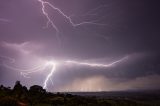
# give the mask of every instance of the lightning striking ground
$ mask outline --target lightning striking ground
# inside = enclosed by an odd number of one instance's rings
[[[46,89],[47,89],[47,84],[49,80],[50,79],[53,85],[53,82],[51,78],[51,77],[53,74],[56,68],[56,63],[51,62],[53,63],[49,64],[49,66],[50,64],[52,68],[51,71],[47,76],[44,82],[43,88]]]
[[[50,16],[49,15],[49,14],[46,9],[46,6],[48,6],[52,8],[52,9],[56,11],[60,14],[67,20],[68,20],[68,21],[73,27],[77,27],[85,24],[102,25],[107,25],[105,24],[97,23],[98,20],[88,21],[84,21],[80,23],[74,23],[71,16],[67,16],[62,10],[54,6],[54,5],[47,1],[43,0],[36,0],[40,3],[41,3],[42,8],[41,9],[43,14],[46,18],[47,20],[46,27],[47,29],[50,24],[55,30],[56,32],[57,41],[58,39],[59,43],[60,44],[61,44],[61,40],[59,36],[60,31],[56,25],[52,20]],[[51,72],[49,74],[45,80],[44,87],[45,88],[47,87],[47,83],[49,79],[52,75],[54,70],[55,70],[56,64],[52,64],[53,68]],[[64,61],[67,62],[69,61]]]
[[[54,61],[44,61],[44,65],[35,67],[30,69],[24,69],[26,70],[18,68],[8,65],[6,62],[3,62],[3,64],[0,64],[7,68],[13,70],[20,72],[21,75],[25,78],[30,78],[29,75],[30,74],[41,71],[42,69],[42,72],[45,68],[50,67],[51,67],[51,71],[49,73],[46,77],[43,84],[43,88],[46,89],[47,89],[47,86],[49,85],[47,85],[50,80],[53,85],[52,77],[51,79],[52,75],[53,77],[54,71],[55,71],[58,64],[63,65],[64,63],[71,64],[83,65],[91,67],[106,68],[111,67],[123,61],[129,57],[127,56],[124,57],[111,63],[107,64],[92,63],[84,62],[74,61],[72,60],[62,61],[58,63]],[[14,63],[15,61],[15,60],[9,57],[5,56],[1,56],[1,58],[4,58],[9,60],[11,62],[9,63]]]
[[[4,56],[0,56],[2,58],[7,59],[7,61],[3,61],[2,64],[0,64],[1,65],[9,69],[20,72],[20,76],[21,75],[25,78],[30,78],[29,75],[30,74],[41,71],[42,69],[42,71],[47,67],[51,66],[52,67],[51,71],[47,76],[45,79],[44,83],[43,88],[47,89],[47,84],[49,80],[49,78],[52,83],[53,85],[53,82],[51,78],[51,75],[52,77],[54,70],[55,72],[56,67],[56,63],[52,61],[49,61],[45,62],[45,64],[41,66],[39,66],[29,69],[23,69],[12,66],[6,63],[11,63],[12,64],[16,62],[15,59],[14,59],[10,57]]]
[[[73,22],[72,17],[67,15],[60,9],[55,6],[49,2],[44,0],[36,0],[41,4],[41,8],[42,14],[46,17],[47,21],[46,24],[46,28],[48,28],[50,24],[51,25],[53,29],[54,29],[56,33],[56,37],[59,42],[61,43],[61,41],[59,35],[60,31],[56,25],[52,20],[52,19],[49,14],[46,8],[47,5],[57,12],[67,20],[67,22],[69,22],[73,28],[83,25],[87,24],[96,25],[105,25],[107,24],[98,23],[99,20],[85,21],[81,21],[83,22],[77,23]],[[57,68],[57,63],[53,61],[44,61],[44,65],[37,66],[29,69],[23,69],[15,67],[10,65],[11,64],[15,63],[15,59],[9,58],[11,57],[1,56],[3,58],[7,59],[10,64],[6,64],[8,63],[5,61],[0,64],[9,69],[14,70],[20,72],[21,75],[26,78],[30,78],[29,75],[29,74],[34,73],[45,70],[45,68],[50,67],[52,67],[50,72],[49,73],[46,77],[43,84],[43,88],[47,90],[48,82],[51,81],[53,85],[52,77],[56,69]],[[63,61],[59,63],[58,64],[65,64],[63,63],[72,64],[83,65],[91,67],[99,67],[97,68],[103,67],[105,68],[113,66],[121,62],[127,58],[128,57],[123,57],[125,58],[120,59],[109,64],[105,64],[93,63],[83,62],[75,61],[71,60]],[[97,8],[93,9],[82,16],[91,15],[97,15],[94,12],[99,9],[107,6],[105,5],[106,6],[101,6]],[[9,20],[3,19],[0,18],[0,21],[7,22],[9,22]]]

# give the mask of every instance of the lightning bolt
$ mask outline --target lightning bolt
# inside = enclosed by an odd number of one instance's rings
[[[73,64],[84,65],[92,67],[107,67],[105,68],[113,66],[118,63],[119,63],[128,58],[128,56],[124,57],[120,59],[109,64],[103,64],[93,63],[81,62],[69,60],[65,62],[68,63]]]
[[[54,5],[47,1],[41,0],[36,0],[40,3],[41,3],[42,8],[41,8],[43,15],[46,17],[47,21],[45,29],[46,28],[50,25],[49,24],[54,28],[56,32],[56,36],[59,41],[61,41],[59,35],[60,32],[58,28],[52,20],[50,16],[49,15],[49,14],[46,9],[46,6],[48,6],[52,8],[52,9],[56,11],[60,14],[66,19],[67,19],[70,24],[74,27],[76,27],[86,24],[101,25],[107,25],[105,24],[97,23],[98,20],[88,21],[84,21],[80,23],[74,23],[71,17],[73,16],[68,16],[60,9],[54,6]]]
[[[111,67],[123,61],[129,57],[127,56],[124,57],[111,63],[107,64],[92,63],[82,62],[70,60],[64,61],[62,61],[58,63],[54,61],[45,61],[45,64],[44,65],[35,67],[31,69],[22,69],[14,67],[9,65],[5,62],[4,61],[2,65],[12,70],[19,71],[23,77],[27,78],[31,78],[28,75],[32,73],[38,72],[45,69],[46,67],[50,67],[50,66],[52,67],[50,72],[49,73],[46,77],[43,84],[43,88],[46,89],[47,89],[48,80],[49,82],[50,80],[53,85],[53,82],[51,78],[53,76],[54,72],[55,71],[58,64],[62,64],[66,63],[71,64],[83,65],[91,67],[106,68]],[[1,58],[4,58],[9,60],[11,62],[9,63],[14,63],[15,61],[14,59],[6,56],[1,56]]]
[[[59,41],[59,35],[58,37],[59,31],[59,30],[53,22],[51,18],[50,18],[48,13],[46,11],[45,7],[46,3],[48,5],[50,5],[50,3],[42,0],[37,0],[41,3],[42,7],[42,11],[43,15],[47,18],[46,29],[49,25],[50,23],[51,25],[56,31],[56,35]],[[53,7],[54,7],[54,6],[53,5]]]
[[[50,79],[53,85],[53,82],[51,78],[51,77],[56,69],[56,63],[52,63],[50,64],[52,67],[51,72],[48,74],[44,82],[43,88],[46,89],[47,89],[47,84],[49,80]]]
[[[21,75],[26,78],[31,78],[27,76],[29,75],[27,74],[29,74],[40,71],[44,69],[45,69],[46,65],[44,66],[38,66],[28,69],[23,69],[13,66],[12,66],[7,63],[14,64],[15,63],[15,59],[14,59],[10,57],[4,56],[0,56],[0,57],[5,59],[8,61],[3,61],[2,64],[0,64],[1,65],[9,69],[20,72]]]
[[[42,7],[42,11],[44,15],[45,15],[48,20],[47,23],[47,27],[49,23],[55,28],[58,33],[58,29],[51,19],[46,11],[45,6],[46,5],[50,6],[51,8],[55,10],[68,20],[73,27],[75,27],[85,24],[89,24],[102,25],[106,25],[104,24],[97,23],[94,21],[86,21],[79,23],[74,23],[72,20],[71,16],[67,16],[62,10],[56,7],[52,4],[46,1],[42,0],[37,0],[41,3]]]
[[[111,67],[129,58],[127,57],[129,56],[126,56],[109,64],[105,64],[91,63],[82,62],[69,60],[65,61],[63,61],[60,63],[59,64],[67,63],[72,64],[85,65],[90,67],[94,67],[105,68]],[[53,85],[53,82],[51,78],[51,77],[56,69],[57,64],[55,62],[51,61],[45,64],[48,66],[49,65],[53,66],[52,67],[52,68],[50,72],[47,76],[44,82],[44,84],[43,88],[46,89],[47,89],[47,84],[49,80],[50,79]]]
[[[74,28],[83,25],[87,24],[96,25],[105,25],[107,24],[98,23],[99,19],[90,21],[83,21],[79,23],[75,23],[72,18],[74,16],[69,16],[65,14],[62,10],[58,8],[49,2],[44,0],[37,0],[41,5],[41,9],[42,13],[46,18],[47,20],[45,28],[48,28],[50,24],[51,25],[53,29],[54,29],[56,33],[56,37],[59,42],[61,42],[60,37],[59,38],[60,31],[58,27],[56,25],[52,20],[52,19],[47,11],[46,6],[48,6],[65,18],[68,23],[69,21],[70,25]],[[17,71],[19,71],[22,76],[26,78],[31,78],[28,75],[32,73],[38,72],[45,69],[47,67],[52,67],[50,72],[49,73],[46,77],[43,84],[43,88],[46,89],[47,89],[48,82],[51,81],[53,85],[53,82],[51,78],[53,75],[56,69],[57,65],[57,63],[53,61],[45,61],[44,65],[37,66],[30,69],[23,69],[15,67],[12,66],[7,64],[5,60],[2,64],[4,66],[7,68]],[[74,64],[83,65],[91,67],[102,67],[106,68],[109,67],[114,66],[114,65],[119,63],[126,59],[128,57],[123,57],[125,58],[120,59],[109,64],[90,63],[86,62],[82,62],[71,60],[63,61],[60,63],[59,64],[67,63],[68,64]],[[94,9],[93,9],[82,16],[93,15],[97,15],[94,12],[97,10],[101,8],[106,7],[106,5],[98,7]],[[11,64],[14,63],[15,63],[15,59],[13,59],[9,57],[3,56],[3,58],[7,59]],[[0,21],[7,22],[9,22],[9,20],[4,19],[0,18]]]
[[[3,61],[2,64],[0,64],[1,65],[2,65],[7,68],[12,70],[20,72],[21,75],[25,78],[31,78],[27,75],[37,72],[38,72],[45,69],[47,67],[51,66],[52,68],[50,72],[45,79],[44,83],[43,88],[47,89],[47,84],[50,78],[50,80],[53,85],[53,82],[51,78],[51,75],[52,77],[54,70],[55,72],[56,67],[56,63],[52,61],[47,61],[44,65],[35,67],[30,69],[23,69],[19,68],[9,65],[8,65],[6,61]],[[10,57],[4,56],[0,56],[1,58],[0,59],[3,58],[8,60],[8,62],[13,64],[14,62],[15,64],[15,59],[14,59]]]

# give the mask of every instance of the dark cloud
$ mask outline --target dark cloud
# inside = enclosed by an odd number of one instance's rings
[[[159,35],[160,33],[159,29],[160,25],[159,5],[159,1],[143,0],[130,0],[132,1],[124,0],[80,0],[46,0],[62,10],[67,16],[71,16],[74,22],[77,23],[84,21],[96,20],[97,22],[106,25],[95,25],[87,24],[77,27],[73,27],[66,18],[56,11],[49,7],[46,8],[52,20],[60,31],[59,36],[61,40],[61,46],[56,35],[56,31],[50,24],[47,29],[43,27],[46,25],[47,20],[41,11],[41,4],[36,0],[2,0],[0,4],[0,56],[0,84],[12,85],[13,81],[20,80],[27,85],[36,84],[43,84],[44,79],[48,72],[46,68],[44,73],[33,73],[30,79],[23,78],[20,74],[3,66],[2,62],[7,61],[7,64],[25,68],[43,64],[42,60],[51,60],[53,59],[57,61],[70,60],[74,60],[86,62],[107,64],[127,56],[130,58],[112,67],[106,68],[97,68],[78,65],[69,66],[65,65],[58,67],[53,77],[54,87],[49,84],[51,89],[49,90],[65,90],[69,89],[73,90],[115,90],[140,89],[151,89],[160,88],[155,84],[159,84],[159,80],[160,60],[159,52],[160,53],[159,43],[160,39]],[[14,58],[16,62],[12,65],[4,56]],[[102,83],[99,88],[95,87],[98,83]],[[153,84],[153,88],[149,88],[149,84]],[[93,89],[87,88],[91,84]],[[77,87],[76,87],[78,83],[81,84]],[[42,78],[38,77],[42,75]],[[152,83],[155,81],[156,79],[156,83]],[[108,86],[112,86],[109,89]]]

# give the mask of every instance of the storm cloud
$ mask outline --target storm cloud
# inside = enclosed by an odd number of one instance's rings
[[[50,68],[45,69],[41,72],[31,74],[29,78],[25,78],[17,71],[12,70],[4,66],[4,62],[9,65],[23,69],[27,69],[44,64],[44,60],[53,60],[59,62],[70,60],[93,63],[105,64],[109,64],[122,58],[127,56],[128,58],[121,62],[116,64],[112,67],[105,68],[97,67],[90,67],[82,65],[69,65],[65,63],[58,65],[52,77],[53,86],[51,80],[48,84],[48,90],[53,91],[102,91],[123,90],[156,89],[160,89],[160,51],[159,44],[160,38],[159,36],[160,32],[159,30],[160,26],[159,3],[158,1],[144,0],[100,0],[45,0],[57,7],[67,15],[71,17],[74,23],[93,21],[105,25],[84,24],[74,28],[65,17],[57,11],[47,6],[45,8],[54,23],[60,32],[57,38],[55,29],[49,24],[47,29],[46,26],[47,19],[43,14],[41,4],[36,0],[2,0],[0,4],[0,83],[8,86],[12,86],[16,80],[20,80],[24,84],[28,86],[35,84],[43,85],[44,80],[49,72]],[[11,63],[11,59],[14,59],[15,63]]]

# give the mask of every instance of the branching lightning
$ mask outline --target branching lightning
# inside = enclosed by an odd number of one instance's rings
[[[42,7],[42,12],[43,14],[47,19],[46,27],[50,26],[48,25],[51,24],[51,26],[56,30],[56,34],[58,41],[59,39],[59,35],[58,37],[59,32],[58,28],[56,26],[53,22],[51,18],[50,18],[48,13],[47,13],[45,8],[45,4],[49,5],[51,3],[47,2],[46,2],[42,0],[37,0],[41,3]],[[53,5],[53,7],[54,7],[54,6]]]
[[[42,5],[42,11],[44,15],[45,15],[48,20],[47,23],[47,27],[49,23],[55,28],[58,33],[60,31],[58,29],[51,19],[46,11],[45,6],[46,5],[50,6],[50,7],[58,12],[69,21],[72,26],[75,27],[86,24],[90,24],[101,25],[106,25],[104,24],[97,23],[94,21],[84,21],[80,23],[74,23],[72,20],[71,16],[67,16],[62,10],[56,7],[52,4],[46,1],[42,0],[38,0]]]
[[[36,0],[41,3],[42,7],[41,9],[43,14],[46,18],[47,19],[46,28],[50,25],[49,24],[56,30],[56,35],[58,40],[61,41],[59,35],[60,32],[58,28],[55,24],[50,17],[48,11],[47,13],[46,6],[52,7],[51,8],[56,11],[60,14],[66,19],[67,19],[70,24],[74,27],[76,27],[86,24],[101,25],[107,25],[105,24],[97,23],[98,20],[88,21],[84,21],[80,23],[74,23],[71,17],[73,16],[68,16],[60,9],[56,7],[52,4],[49,2],[42,0]]]
[[[7,61],[4,61],[3,60],[2,64],[0,64],[1,65],[2,65],[7,68],[12,70],[20,72],[21,75],[25,78],[31,78],[27,75],[37,72],[42,71],[46,68],[50,66],[52,67],[51,71],[47,76],[45,79],[43,87],[44,88],[46,89],[47,88],[47,84],[50,78],[51,83],[53,84],[53,82],[51,78],[51,75],[52,77],[54,70],[55,72],[56,67],[56,63],[52,61],[49,61],[45,62],[45,64],[41,66],[37,66],[30,69],[23,69],[12,66],[7,64],[7,62],[8,61],[9,63],[13,63],[11,64],[15,63],[15,59],[14,59],[10,57],[4,56],[0,56],[2,58],[7,59],[7,60]]]
[[[47,21],[46,23],[46,27],[47,29],[50,24],[52,27],[56,32],[56,36],[58,41],[61,43],[61,41],[59,35],[60,31],[56,25],[52,20],[52,19],[47,11],[46,6],[48,6],[52,8],[53,10],[57,12],[67,20],[67,22],[69,22],[73,28],[83,25],[87,24],[96,25],[105,25],[107,24],[98,23],[99,20],[85,21],[78,23],[73,22],[72,16],[70,16],[66,15],[63,11],[55,6],[49,2],[44,0],[36,0],[41,4],[41,8],[42,14],[46,17]],[[26,78],[30,78],[29,75],[30,74],[45,70],[45,68],[50,67],[51,67],[51,71],[49,73],[46,77],[43,84],[43,88],[47,89],[47,85],[50,80],[52,83],[53,84],[52,78],[51,78],[55,71],[57,67],[57,64],[55,61],[44,61],[44,65],[37,66],[29,69],[24,69],[18,68],[14,66],[9,65],[15,63],[15,59],[9,57],[3,56],[0,57],[4,58],[8,60],[8,62],[4,61],[0,65],[2,65],[7,68],[13,70],[20,72],[21,75]],[[82,62],[70,60],[65,60],[59,63],[58,64],[62,64],[62,65],[67,63],[68,64],[72,64],[83,65],[91,67],[105,68],[113,66],[121,62],[127,58],[127,56],[123,58],[108,64],[91,63],[89,62]],[[97,8],[93,9],[82,16],[91,15],[97,15],[93,12],[95,11],[106,6],[107,5],[105,5]],[[9,22],[9,20],[3,19],[0,18],[0,21],[7,22]],[[8,64],[9,63],[11,64]]]
[[[74,23],[71,16],[67,16],[62,10],[56,7],[52,4],[49,2],[42,0],[36,0],[41,3],[42,8],[41,9],[43,14],[46,18],[47,19],[46,28],[50,25],[49,24],[54,28],[56,32],[56,36],[60,44],[61,44],[61,41],[59,35],[60,32],[58,28],[55,24],[50,17],[48,11],[47,13],[46,6],[52,7],[51,8],[56,11],[60,14],[67,20],[68,20],[68,21],[73,27],[77,27],[85,24],[102,25],[107,25],[105,24],[97,23],[98,20],[88,21],[84,21],[80,23]],[[48,87],[47,86],[47,83],[51,76],[52,76],[54,69],[55,71],[56,64],[53,63],[51,64],[53,68],[52,69],[51,71],[45,80],[44,84],[44,88]],[[64,61],[67,62],[77,64],[79,63],[74,61],[73,61]],[[91,66],[96,66],[96,64],[87,64]],[[93,10],[92,11],[96,10],[102,7],[99,7]],[[83,65],[87,63],[80,63],[79,64],[84,64]],[[102,65],[98,65],[97,63],[97,66],[104,66]],[[87,13],[87,16],[89,13],[91,12]]]
[[[45,68],[50,67],[51,67],[51,71],[49,73],[46,77],[43,84],[43,88],[47,89],[47,85],[50,80],[53,85],[53,83],[52,78],[51,78],[54,73],[54,71],[55,71],[58,64],[63,65],[64,63],[71,64],[83,65],[91,67],[106,68],[111,67],[123,61],[129,57],[127,56],[125,57],[124,57],[111,63],[107,64],[91,63],[86,62],[72,61],[73,60],[62,61],[58,63],[57,63],[54,61],[45,61],[44,65],[35,67],[31,69],[24,69],[26,70],[18,68],[8,65],[6,62],[2,62],[4,63],[1,65],[5,66],[5,67],[10,69],[13,70],[20,72],[22,76],[26,78],[31,78],[27,75],[37,72],[38,72],[42,70],[42,72]],[[7,59],[11,62],[9,63],[14,63],[15,61],[15,60],[9,57],[3,56],[3,58]]]

